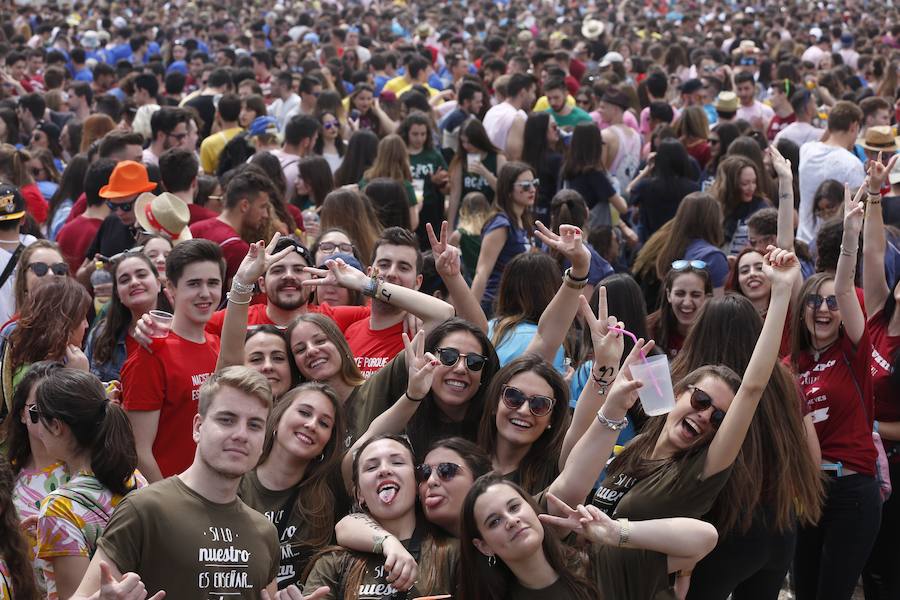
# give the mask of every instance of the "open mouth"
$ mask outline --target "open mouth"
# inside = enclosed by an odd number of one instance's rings
[[[682,428],[684,432],[689,439],[693,439],[701,435],[701,431],[697,423],[690,419],[686,417],[682,421]]]
[[[761,280],[757,279],[752,279],[747,281],[747,287],[750,289],[755,289],[761,287],[763,282]]]
[[[201,303],[197,303],[193,305],[199,310],[202,311],[207,311],[212,307],[212,303],[208,302],[205,302]]]
[[[313,439],[307,435],[301,432],[295,433],[295,437],[303,443],[310,446],[315,444]]]
[[[386,480],[379,484],[376,491],[380,500],[384,503],[390,505],[395,499],[399,490],[399,483],[392,480]]]
[[[308,364],[309,369],[314,369],[319,367],[327,363],[327,359],[325,358],[319,358],[314,360],[309,363]]]
[[[467,382],[457,379],[445,379],[444,384],[446,387],[455,391],[464,391],[470,386]]]
[[[512,418],[508,420],[514,427],[525,430],[532,428],[533,426],[532,424],[522,419],[516,418]]]

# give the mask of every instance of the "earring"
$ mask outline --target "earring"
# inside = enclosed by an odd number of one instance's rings
[[[325,458],[324,451],[318,458],[319,463],[320,462],[323,462]]]
[[[552,424],[548,424],[547,429],[548,430],[552,429]]]
[[[489,555],[487,558],[488,565],[491,567],[494,567],[496,563],[496,559],[495,555]]]

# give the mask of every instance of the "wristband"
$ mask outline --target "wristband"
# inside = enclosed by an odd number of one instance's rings
[[[233,278],[232,282],[231,291],[241,294],[252,294],[254,290],[254,285],[249,285],[239,281],[237,278]]]
[[[238,305],[249,305],[252,300],[252,295],[246,294],[247,298],[246,301],[239,301],[232,295],[236,292],[228,292],[226,295],[228,302]]]
[[[383,553],[383,544],[388,538],[393,537],[390,533],[385,535],[377,536],[374,538],[374,542],[373,549],[372,553],[379,555]]]
[[[379,284],[379,281],[377,277],[371,277],[363,289],[362,294],[369,297],[374,298],[376,297]]]
[[[620,526],[618,546],[621,547],[628,543],[630,535],[630,527],[629,520],[625,518],[616,520]]]
[[[598,421],[607,428],[613,431],[622,431],[628,424],[628,420],[627,416],[619,420],[612,420],[605,417],[602,412],[602,407],[596,415]]]
[[[588,282],[587,275],[582,279],[577,279],[571,276],[571,267],[565,271],[563,278],[563,284],[568,287],[572,289],[579,290],[585,288]]]
[[[568,267],[564,273],[564,277],[566,277],[572,281],[578,283],[588,281],[589,273],[584,276],[580,278],[576,277],[572,274],[572,267]]]
[[[427,394],[421,398],[415,398],[411,397],[407,391],[404,395],[407,399],[415,403],[419,403],[423,401],[427,395]]]

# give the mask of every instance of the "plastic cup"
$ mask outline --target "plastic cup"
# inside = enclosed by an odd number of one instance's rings
[[[481,163],[481,156],[477,154],[467,154],[467,166],[469,170],[476,165]]]
[[[424,179],[413,179],[412,184],[417,202],[421,203],[423,200],[425,183]]]
[[[151,335],[152,338],[166,338],[168,335],[172,325],[173,319],[173,315],[165,311],[157,310],[151,310],[149,313],[154,325]]]
[[[675,403],[674,392],[669,367],[668,358],[664,355],[648,356],[643,362],[637,362],[631,365],[630,369],[634,379],[640,381],[644,384],[639,390],[639,396],[645,413],[650,416],[656,416],[668,413],[674,408]]]

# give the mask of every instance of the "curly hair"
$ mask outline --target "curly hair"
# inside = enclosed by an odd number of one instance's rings
[[[30,550],[26,541],[21,532],[19,520],[12,498],[12,493],[15,481],[12,470],[5,457],[0,453],[0,554],[3,558],[9,571],[9,577],[14,596],[18,600],[37,600],[39,596],[30,559]]]

